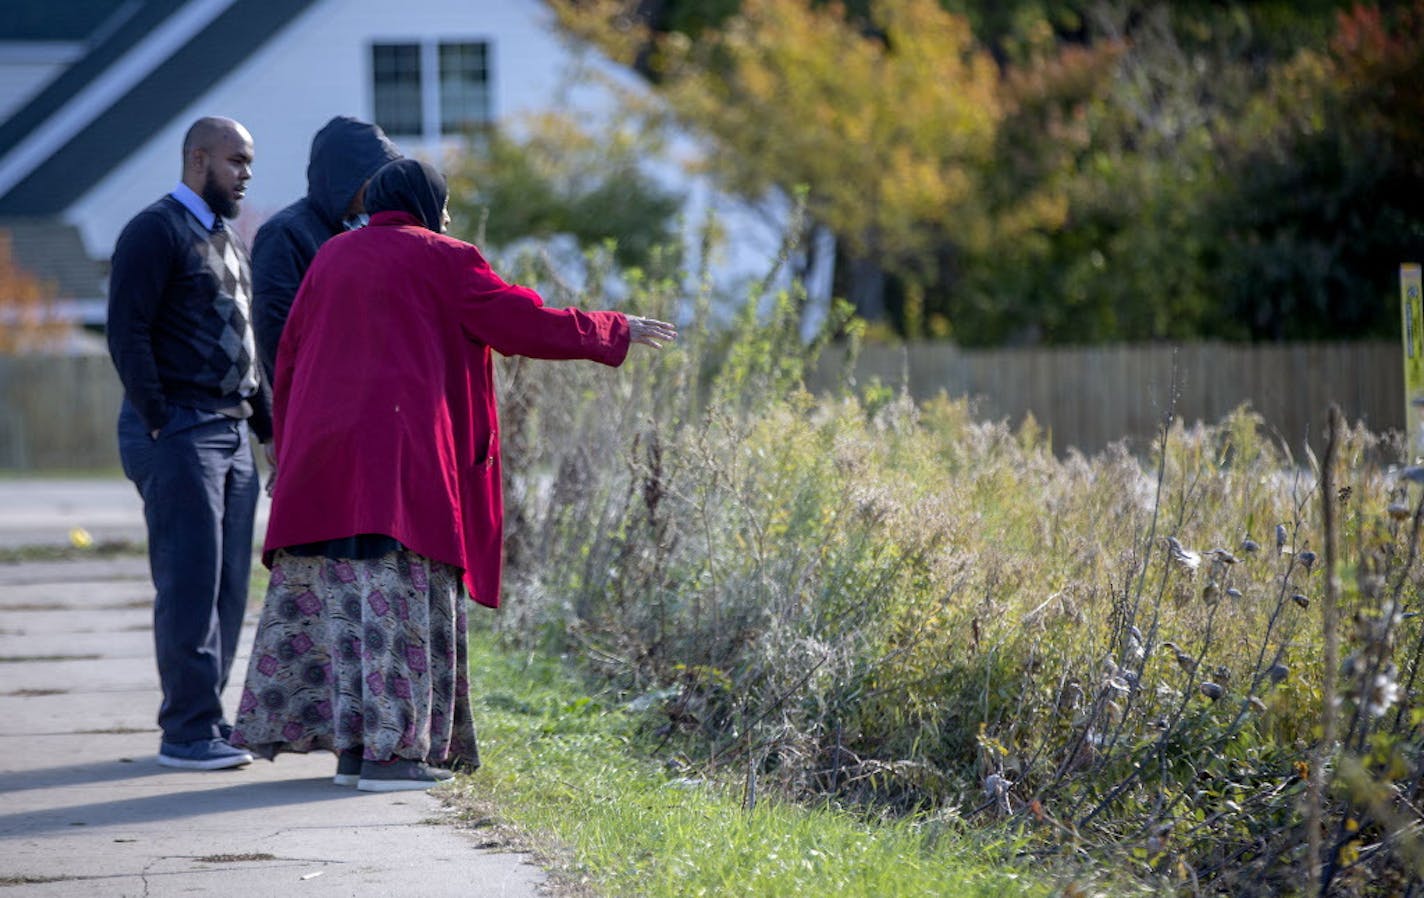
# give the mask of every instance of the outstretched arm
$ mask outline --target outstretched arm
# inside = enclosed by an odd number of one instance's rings
[[[589,359],[613,366],[621,365],[630,345],[635,343],[658,348],[676,338],[675,328],[665,322],[609,311],[588,312],[577,309],[552,309],[545,306],[537,293],[527,288],[506,283],[476,254],[476,263],[469,274],[469,281],[459,297],[457,313],[462,327],[469,336],[503,354],[548,359]]]

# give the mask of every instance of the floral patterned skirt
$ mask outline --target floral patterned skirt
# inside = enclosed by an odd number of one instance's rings
[[[408,551],[395,551],[373,560],[302,557],[279,551],[275,556],[270,582],[253,648],[231,742],[269,760],[280,752],[339,751],[361,748],[366,759],[381,760],[398,757],[472,769],[480,764],[469,698],[464,594],[459,570]]]

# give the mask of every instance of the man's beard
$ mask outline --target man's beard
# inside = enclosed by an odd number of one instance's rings
[[[200,195],[215,214],[225,219],[235,219],[239,213],[239,203],[232,196],[230,191],[223,191],[217,183],[214,173],[209,169]]]

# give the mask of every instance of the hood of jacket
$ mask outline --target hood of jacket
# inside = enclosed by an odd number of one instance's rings
[[[333,231],[339,231],[347,208],[363,184],[386,162],[401,158],[401,153],[378,126],[347,116],[340,116],[332,119],[318,131],[313,140],[307,172],[309,200]]]

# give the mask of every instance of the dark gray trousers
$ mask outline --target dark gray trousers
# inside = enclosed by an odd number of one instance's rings
[[[123,468],[143,499],[152,577],[155,585],[154,634],[157,665],[163,696],[157,720],[167,743],[218,737],[226,724],[220,698],[230,673],[247,601],[259,480],[245,422],[218,413],[177,406],[156,440],[150,437],[136,410],[125,400],[118,420],[118,441]]]

